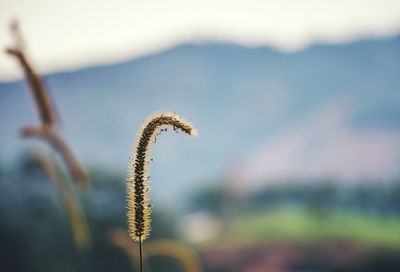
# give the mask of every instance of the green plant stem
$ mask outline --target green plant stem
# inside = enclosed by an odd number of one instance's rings
[[[140,272],[143,272],[143,265],[142,258],[143,260],[142,251],[142,244],[141,237],[139,237],[139,260],[140,268]]]

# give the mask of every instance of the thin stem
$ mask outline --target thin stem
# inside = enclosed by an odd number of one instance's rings
[[[84,189],[88,184],[88,178],[85,172],[82,167],[79,163],[74,154],[65,141],[57,133],[57,132],[45,126],[39,127],[33,127],[29,126],[22,129],[21,134],[25,137],[35,137],[42,138],[52,145],[57,152],[59,152],[67,167],[73,179],[77,182],[81,189]]]
[[[142,251],[142,244],[141,237],[139,237],[139,258],[140,268],[140,272],[143,272],[143,267],[142,258],[143,260]]]

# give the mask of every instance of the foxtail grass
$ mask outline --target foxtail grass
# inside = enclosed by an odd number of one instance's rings
[[[175,114],[171,113],[160,113],[152,116],[145,122],[138,134],[136,145],[130,158],[130,163],[128,172],[127,187],[127,195],[128,213],[127,211],[129,234],[131,238],[139,243],[140,255],[140,267],[142,272],[142,242],[150,236],[151,224],[151,215],[152,209],[149,197],[149,193],[150,189],[149,184],[148,166],[150,161],[151,148],[156,136],[159,132],[164,131],[164,127],[171,127],[176,131],[180,131],[192,136],[197,136],[197,131],[189,122]]]
[[[18,21],[14,20],[10,26],[10,30],[14,40],[14,47],[6,48],[5,52],[16,59],[19,63],[21,67],[24,72],[27,83],[34,99],[39,113],[42,124],[49,127],[53,127],[56,122],[56,116],[54,106],[51,100],[50,95],[38,73],[35,70],[29,61],[26,55],[25,50],[26,45],[23,39],[19,26]]]
[[[57,121],[56,114],[55,105],[52,101],[49,93],[40,77],[28,60],[26,56],[25,49],[26,45],[19,28],[18,22],[14,20],[10,26],[11,34],[14,40],[14,46],[6,49],[6,53],[16,58],[20,64],[24,72],[26,80],[31,91],[40,117],[41,122],[40,126],[31,126],[23,128],[21,132],[22,136],[27,137],[33,137],[40,138],[48,142],[61,156],[72,178],[78,185],[80,189],[84,189],[88,186],[89,180],[85,172],[65,140],[59,135],[55,129],[56,121]]]
[[[86,217],[81,207],[79,199],[74,193],[72,189],[69,185],[67,181],[63,176],[58,166],[52,158],[47,154],[43,152],[39,152],[35,154],[36,160],[49,177],[51,181],[59,196],[59,198],[63,208],[65,209],[72,232],[73,237],[76,247],[80,249],[86,248],[90,245],[91,241],[91,237]]]
[[[53,130],[47,127],[44,126],[40,127],[26,127],[21,130],[21,136],[26,137],[38,138],[45,141],[57,151],[61,156],[67,168],[69,173],[74,181],[78,184],[79,188],[82,189],[86,188],[88,184],[88,178],[86,173],[80,164],[72,151],[64,140]]]

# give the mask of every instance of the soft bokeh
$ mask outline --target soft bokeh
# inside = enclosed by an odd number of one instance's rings
[[[199,131],[199,137],[193,138],[178,134],[171,129],[158,136],[152,150],[151,175],[151,196],[154,207],[151,240],[144,243],[146,271],[396,271],[400,269],[400,5],[395,1],[225,1],[117,2],[43,1],[37,2],[2,1],[0,35],[3,47],[14,45],[8,26],[14,16],[18,16],[27,51],[27,56],[41,76],[55,110],[57,126],[40,131],[40,118],[30,89],[15,58],[3,54],[4,64],[0,69],[0,192],[0,262],[5,271],[138,271],[138,247],[127,235],[125,182],[131,150],[142,122],[154,112],[172,111],[190,120]],[[90,182],[88,189],[74,182],[74,169],[65,164],[65,158],[72,155],[73,162],[84,168]],[[44,141],[28,134],[36,129],[44,135]],[[60,149],[51,137],[58,137],[66,145]]]

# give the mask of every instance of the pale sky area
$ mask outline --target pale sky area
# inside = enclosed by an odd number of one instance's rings
[[[234,42],[249,46],[269,45],[284,51],[298,50],[316,42],[340,43],[363,37],[372,37],[389,36],[400,32],[400,0],[336,0],[332,1],[316,0],[248,0],[244,1],[220,0],[203,0],[199,1],[181,0],[158,1],[154,0],[141,1],[125,0],[70,0],[66,1],[52,0],[0,0],[0,44],[2,48],[12,44],[8,26],[12,18],[18,17],[32,59],[40,72],[48,72],[73,69],[79,67],[118,61],[131,57],[137,57],[170,47],[182,42],[194,41],[199,42],[212,40]],[[21,76],[18,67],[6,54],[0,54],[0,80],[10,80]]]

